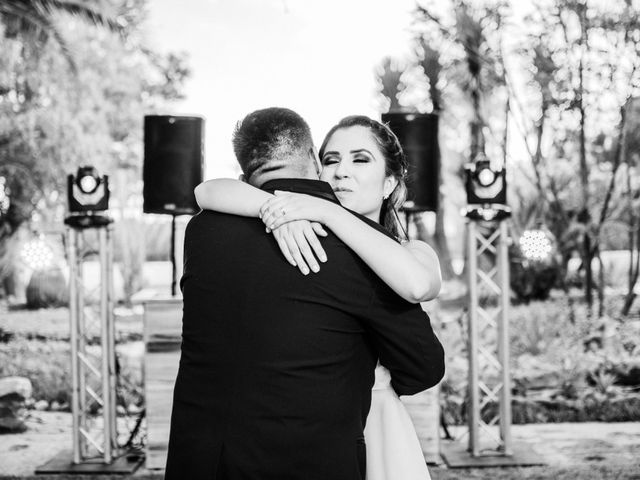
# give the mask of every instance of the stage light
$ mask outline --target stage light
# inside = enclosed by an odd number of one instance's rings
[[[10,205],[9,192],[6,186],[6,178],[0,175],[0,217],[6,214],[8,210]]]
[[[490,162],[484,155],[480,155],[476,161],[465,165],[466,180],[465,184],[467,197],[467,203],[470,205],[480,205],[485,206],[491,204],[506,205],[506,177],[504,168],[497,169],[493,169]]]
[[[93,173],[88,173],[77,179],[77,182],[81,191],[86,194],[90,194],[94,192],[98,188],[99,184],[99,179],[95,177]]]
[[[479,170],[476,174],[479,184],[484,187],[488,187],[494,183],[497,177],[495,173],[488,167],[485,166]]]
[[[500,220],[510,215],[511,210],[506,204],[506,173],[504,168],[496,169],[492,168],[491,163],[484,154],[479,154],[474,162],[465,165],[465,187],[468,205],[462,214],[474,220],[489,221]]]
[[[75,177],[72,175],[68,175],[68,196],[69,212],[76,213],[90,214],[94,212],[104,211],[108,209],[109,196],[108,175],[100,176],[96,168],[91,166],[79,167]]]
[[[520,249],[524,257],[528,260],[538,262],[546,262],[550,257],[553,251],[553,245],[551,237],[542,229],[536,229],[534,230],[525,230],[519,240]]]
[[[48,268],[52,265],[54,256],[52,250],[45,240],[43,235],[40,235],[39,237],[28,242],[23,246],[21,253],[21,257],[28,267],[34,270],[43,270]]]

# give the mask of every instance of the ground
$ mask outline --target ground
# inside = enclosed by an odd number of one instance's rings
[[[471,469],[448,469],[443,466],[434,466],[430,468],[433,480],[474,479],[487,479],[496,480],[517,479],[532,480],[536,479],[585,480],[613,479],[640,480],[640,423],[636,422],[621,423],[577,423],[516,425],[511,428],[515,443],[530,448],[541,456],[546,465],[538,467],[481,468]],[[34,476],[35,468],[49,460],[61,450],[71,448],[71,414],[61,412],[41,412],[33,411],[28,421],[29,429],[26,433],[0,436],[0,480],[35,478],[39,480],[72,478],[78,480],[94,478],[89,476]],[[136,479],[162,479],[162,472],[139,469],[132,477]],[[100,475],[95,478],[106,480],[125,477]],[[461,435],[465,429],[458,427],[453,430],[454,435]]]

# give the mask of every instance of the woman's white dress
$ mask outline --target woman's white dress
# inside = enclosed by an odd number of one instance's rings
[[[372,392],[372,399],[364,433],[366,445],[367,465],[367,480],[431,480],[414,426],[404,405],[390,385],[390,372],[379,364],[375,370],[375,382]]]

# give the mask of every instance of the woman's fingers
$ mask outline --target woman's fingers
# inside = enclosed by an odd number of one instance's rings
[[[260,208],[259,214],[261,218],[263,218],[275,209],[280,204],[284,201],[282,197],[272,197],[264,203]]]
[[[302,220],[298,218],[290,218],[286,215],[282,215],[284,216],[279,217],[272,221],[268,228],[270,228],[274,230],[283,225],[290,222],[297,220]]]
[[[315,233],[320,236],[325,237],[329,234],[327,232],[324,228],[321,223],[315,222],[311,222],[311,225]]]
[[[326,262],[327,258],[326,254],[320,242],[317,237],[312,225],[309,225],[303,232],[308,243],[318,259],[322,262]],[[318,268],[319,271],[319,265]]]
[[[264,207],[261,211],[260,217],[266,226],[272,229],[277,228],[275,225],[277,221],[281,221],[277,224],[279,225],[283,224],[282,219],[287,216],[287,209],[291,213],[291,208],[286,208],[283,203],[274,201],[272,205],[262,206]],[[287,221],[291,221],[291,216],[289,216]]]
[[[266,212],[262,220],[267,227],[273,230],[284,224],[297,220],[307,220],[295,205],[286,205],[288,206],[277,207],[274,209],[269,208]]]
[[[286,242],[290,252],[294,260],[296,265],[305,276],[309,273],[309,268],[302,255],[299,248],[296,240],[290,231],[289,233],[284,235],[284,238]]]
[[[298,199],[305,196],[292,194],[285,192],[280,192],[281,194],[271,198],[263,204],[260,210],[260,217],[267,227],[273,229],[285,223],[295,220],[305,219],[305,202]]]
[[[327,257],[320,243],[310,221],[295,221],[282,226],[273,231],[274,236],[278,242],[280,249],[291,264],[298,267],[302,273],[306,275],[311,271],[318,272],[320,268],[317,257],[324,262]]]
[[[275,237],[279,247],[286,259],[292,266],[297,266],[295,261],[289,250],[289,248],[286,242],[281,234],[277,234],[276,235],[274,231],[274,237]]]
[[[294,231],[294,237],[297,243],[298,247],[308,266],[313,272],[318,272],[320,268],[317,260],[315,257],[311,247],[310,248],[310,243],[305,233],[304,229],[296,228]],[[317,241],[317,237],[315,240]]]

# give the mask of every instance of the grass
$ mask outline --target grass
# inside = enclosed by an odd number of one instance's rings
[[[0,307],[0,330],[19,336],[30,338],[34,338],[60,340],[68,340],[70,335],[70,329],[69,310],[66,308],[58,308],[34,310],[7,310]]]
[[[57,308],[33,310],[22,309],[10,310],[0,304],[0,334],[4,333],[31,339],[50,340],[70,340],[70,316],[68,308]],[[138,340],[142,340],[142,319],[140,314],[125,316],[115,314],[116,341],[120,342]],[[88,337],[97,337],[100,333],[100,318],[87,317],[89,321],[85,322],[89,328]],[[93,314],[93,309],[86,309],[87,315]]]
[[[71,392],[71,374],[70,329],[69,310],[65,308],[31,310],[7,310],[0,307],[0,345],[0,377],[9,376],[24,376],[32,382],[34,400],[56,401],[60,404],[69,403]],[[142,404],[142,367],[133,365],[129,362],[121,366],[120,379],[127,387],[120,390],[125,405]],[[141,340],[142,323],[138,315],[120,318],[116,316],[116,338],[118,343],[129,340]],[[100,323],[98,318],[88,323],[88,338],[93,339],[99,336]],[[96,340],[90,340],[88,351],[94,349],[91,345]],[[102,388],[96,384],[93,388],[98,391]]]

